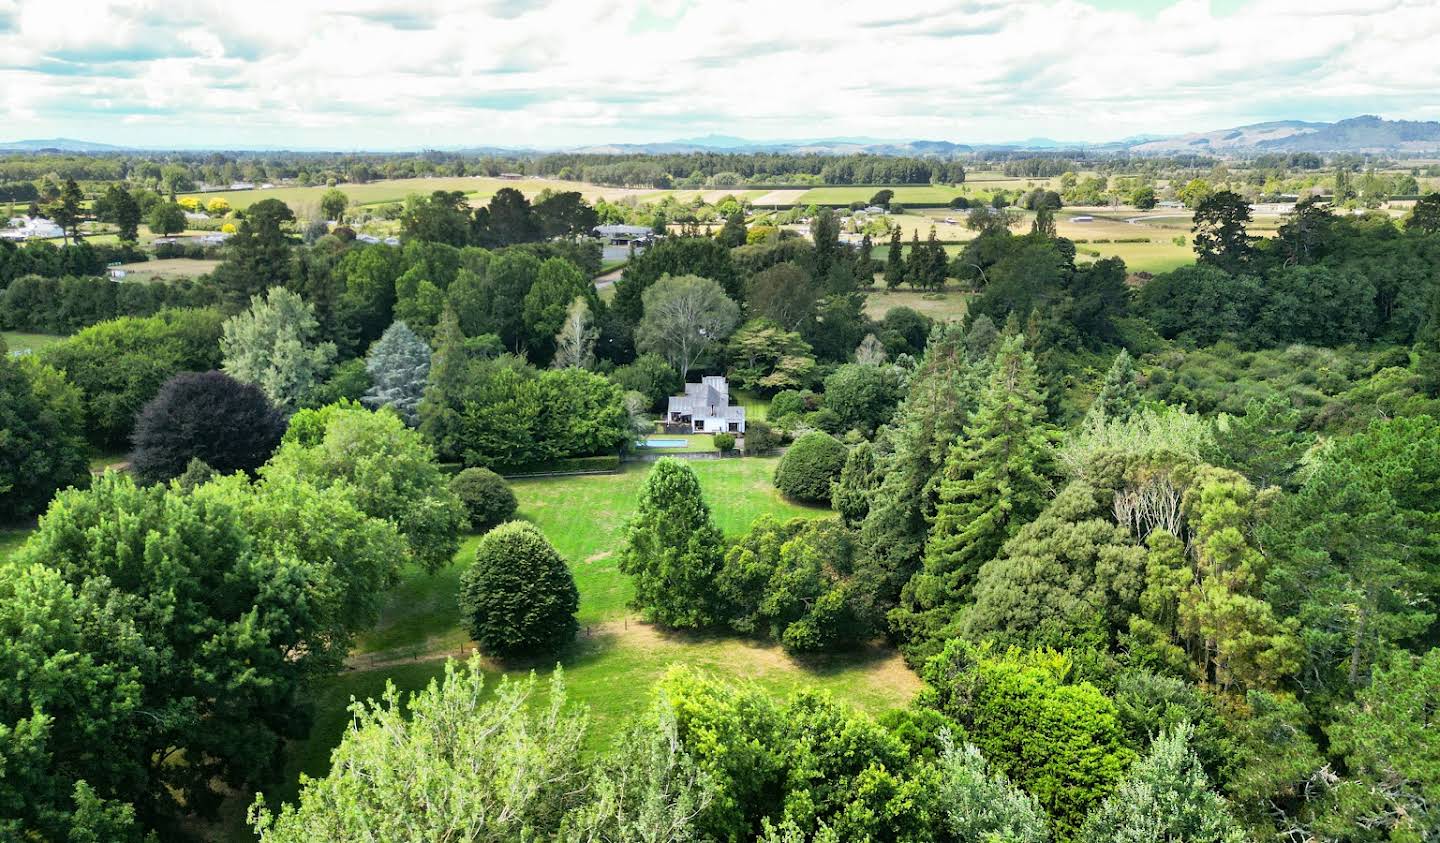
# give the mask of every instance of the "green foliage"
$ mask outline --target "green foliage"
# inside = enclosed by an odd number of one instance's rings
[[[904,611],[893,621],[924,650],[931,641],[945,638],[960,606],[967,603],[981,567],[994,558],[1016,531],[1040,514],[1049,501],[1053,471],[1050,436],[1043,421],[1044,415],[1033,358],[1025,349],[1020,335],[1003,340],[979,405],[962,437],[955,442],[940,475],[937,511],[926,542],[924,567],[904,589]]]
[[[721,620],[721,610],[713,582],[722,565],[724,549],[723,536],[713,522],[694,471],[683,462],[666,456],[655,463],[642,489],[635,514],[626,525],[619,563],[620,569],[634,578],[636,594],[635,605],[652,621],[672,628],[706,628]]]
[[[1420,657],[1395,652],[1387,664],[1376,666],[1370,685],[1357,693],[1356,700],[1340,709],[1336,722],[1328,728],[1333,752],[1344,759],[1349,778],[1335,786],[1331,794],[1331,811],[1322,824],[1322,833],[1350,836],[1345,839],[1406,841],[1423,839],[1440,825],[1440,734],[1436,728],[1436,712],[1440,705],[1440,649],[1431,649]]]
[[[1078,837],[1088,843],[1138,843],[1161,840],[1177,843],[1242,843],[1246,838],[1238,825],[1229,815],[1222,799],[1212,791],[1198,759],[1189,747],[1190,729],[1188,725],[1167,731],[1156,739],[1148,755],[1138,760],[1118,787],[1086,821]]]
[[[1144,585],[1145,551],[1135,545],[1128,530],[1116,525],[1098,499],[1097,490],[1083,483],[1070,483],[1036,519],[1018,530],[997,557],[981,565],[974,587],[974,604],[964,616],[964,635],[975,641],[992,639],[1010,645],[1068,647],[1104,647],[1112,631],[1132,610]]]
[[[927,663],[923,674],[932,687],[924,701],[961,723],[968,737],[991,763],[1043,806],[1058,840],[1074,839],[1087,813],[1116,788],[1134,756],[1125,746],[1113,704],[1092,684],[1067,682],[1068,660],[1051,652],[991,654],[988,650],[953,641]]]
[[[307,481],[323,489],[341,487],[364,513],[392,522],[407,540],[412,560],[431,571],[448,563],[455,553],[466,517],[463,504],[450,490],[435,461],[433,451],[394,414],[337,405],[317,411],[304,410],[292,417],[290,433],[270,463],[261,470],[267,481],[288,478]]]
[[[217,368],[220,362],[221,316],[212,310],[166,311],[149,318],[126,317],[93,325],[63,342],[45,348],[40,359],[65,373],[66,379],[81,391],[84,407],[85,429],[93,442],[109,448],[126,444],[137,413],[172,375],[185,371],[206,371]]]
[[[723,568],[716,577],[715,588],[727,605],[730,625],[740,632],[775,639],[791,651],[812,652],[841,649],[863,643],[873,631],[861,614],[864,606],[858,601],[852,579],[855,550],[854,536],[837,520],[794,519],[783,523],[767,516],[756,521],[747,534],[727,551]]]
[[[126,680],[123,691],[150,713],[146,716],[55,724],[80,740],[94,728],[94,745],[72,756],[98,794],[107,799],[121,787],[146,817],[176,816],[180,809],[210,814],[218,802],[216,787],[262,781],[274,768],[282,742],[301,720],[297,694],[311,672],[334,664],[327,655],[331,631],[311,598],[336,588],[327,559],[279,550],[253,533],[247,515],[227,501],[159,487],[139,488],[125,475],[112,472],[98,479],[88,492],[62,492],[41,525],[14,559],[19,566],[46,565],[109,619],[82,633],[91,643],[80,652],[115,652],[106,648],[129,648],[115,663],[143,668]],[[157,757],[183,752],[184,764],[153,764]]]
[[[1297,618],[1305,654],[1304,674],[1315,691],[1363,684],[1373,663],[1386,661],[1392,649],[1413,641],[1430,629],[1436,617],[1429,593],[1435,579],[1437,490],[1440,484],[1440,427],[1430,416],[1373,423],[1365,432],[1338,441],[1320,452],[1297,493],[1280,501],[1262,536],[1276,560],[1274,575],[1267,584],[1267,596],[1282,614]]]
[[[815,360],[810,347],[799,334],[785,330],[769,319],[762,318],[749,321],[735,332],[728,341],[727,354],[730,361],[729,377],[739,389],[762,391],[802,388],[811,384],[814,376]]]
[[[536,273],[534,282],[524,296],[522,313],[528,347],[535,350],[538,361],[547,361],[553,353],[555,336],[564,326],[568,309],[577,298],[585,302],[592,312],[598,308],[598,298],[592,283],[574,264],[561,258],[551,258],[541,263]]]
[[[782,442],[780,435],[765,421],[757,419],[747,420],[744,441],[746,455],[762,455],[770,452],[779,447]]]
[[[675,370],[660,354],[641,354],[634,362],[617,368],[609,374],[609,378],[626,391],[635,391],[645,396],[651,408],[661,407],[668,396],[680,393],[684,384]]]
[[[0,339],[0,522],[10,522],[42,510],[57,490],[70,486],[84,486],[88,481],[88,449],[84,440],[82,395],[60,372],[31,359],[10,357]]]
[[[838,479],[832,490],[831,506],[841,517],[844,524],[857,529],[863,522],[869,511],[871,498],[880,481],[876,473],[876,465],[873,445],[869,441],[861,443],[850,449]]]
[[[1232,273],[1237,272],[1249,262],[1253,247],[1245,226],[1251,221],[1250,205],[1244,198],[1230,191],[1220,191],[1204,197],[1193,206],[1195,210],[1193,222],[1194,245],[1198,260],[1202,264],[1213,265]]]
[[[257,385],[278,405],[289,408],[297,407],[320,382],[332,363],[336,353],[334,343],[316,342],[318,325],[313,308],[296,294],[279,287],[272,287],[263,298],[258,295],[251,298],[250,309],[225,321],[220,342],[225,372],[240,381]]]
[[[551,654],[572,641],[578,628],[575,618],[579,598],[574,579],[562,558],[534,525],[519,521],[503,524],[487,532],[480,542],[473,563],[462,576],[459,600],[463,625],[484,654],[506,658]]]
[[[516,497],[504,479],[494,472],[484,468],[474,467],[462,470],[450,480],[449,487],[464,505],[472,532],[483,533],[512,518],[517,508]]]
[[[1100,388],[1086,415],[1097,415],[1106,420],[1126,421],[1139,409],[1141,398],[1137,381],[1139,374],[1127,350],[1120,349],[1101,383]]]
[[[855,429],[869,436],[881,426],[889,422],[901,397],[903,386],[901,374],[895,367],[856,364],[843,364],[824,380],[824,406],[838,414],[844,430]]]
[[[800,437],[785,453],[777,466],[774,480],[776,488],[791,499],[809,503],[829,503],[832,485],[838,478],[845,464],[848,452],[844,445],[825,432],[813,431]]]
[[[718,432],[713,435],[712,439],[712,443],[716,449],[722,453],[728,452],[734,449],[737,440],[735,435],[727,432]]]
[[[131,722],[142,708],[142,662],[146,649],[132,621],[110,610],[103,588],[76,588],[54,568],[40,563],[0,565],[0,728],[0,757],[4,757],[6,774],[0,781],[0,803],[5,806],[0,835],[17,841],[36,834],[45,839],[84,839],[83,801],[90,800],[89,811],[112,810],[133,813],[129,800],[140,797],[146,775]],[[129,841],[140,837],[128,822],[117,822],[107,833],[90,839]]]
[[[212,274],[212,280],[220,289],[229,313],[240,310],[255,297],[274,287],[285,285],[291,276],[292,243],[284,227],[296,220],[291,209],[278,199],[268,198],[254,203],[248,207],[235,235],[227,242],[226,259]]]
[[[354,718],[334,754],[332,770],[325,778],[304,780],[298,806],[286,804],[278,815],[269,812],[260,793],[250,811],[251,822],[263,843],[307,842],[319,839],[451,839],[496,842],[526,839],[553,839],[567,811],[580,806],[585,776],[580,750],[586,729],[586,717],[566,703],[563,683],[558,672],[543,703],[535,700],[535,681],[503,681],[491,696],[486,694],[478,657],[463,667],[447,661],[444,678],[412,696],[404,707],[392,683],[381,701],[353,703]]]
[[[431,348],[403,322],[397,321],[390,326],[376,343],[372,345],[366,357],[365,367],[372,384],[360,400],[362,404],[372,409],[389,406],[411,427],[417,426],[419,421],[418,405],[422,399],[431,363]]]

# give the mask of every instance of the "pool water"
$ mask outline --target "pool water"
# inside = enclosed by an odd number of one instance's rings
[[[644,443],[644,447],[651,448],[678,448],[688,446],[688,440],[684,439],[660,438],[647,438]]]

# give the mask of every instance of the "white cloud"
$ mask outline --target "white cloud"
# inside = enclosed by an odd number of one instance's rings
[[[60,134],[144,144],[366,146],[570,144],[622,140],[656,140],[718,132],[768,138],[858,135],[990,141],[1045,135],[1076,140],[1105,140],[1139,132],[1179,132],[1282,117],[1331,119],[1374,110],[1392,117],[1440,117],[1432,93],[1440,82],[1440,63],[1432,60],[1440,19],[1432,0],[1259,0],[1228,16],[1215,13],[1207,0],[1179,0],[1155,14],[1100,9],[1079,0],[954,0],[940,3],[737,0],[724,4],[694,0],[486,0],[250,0],[244,3],[196,1],[0,0],[0,119],[15,136]]]

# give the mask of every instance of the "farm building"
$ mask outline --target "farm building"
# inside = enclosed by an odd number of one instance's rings
[[[626,245],[633,242],[638,243],[647,242],[655,236],[654,231],[650,227],[620,224],[598,225],[592,230],[595,235],[613,245]]]
[[[670,397],[665,418],[666,424],[672,426],[688,426],[693,433],[729,432],[743,434],[745,430],[745,408],[730,404],[728,381],[722,376],[707,376],[699,383],[686,383],[684,395]]]

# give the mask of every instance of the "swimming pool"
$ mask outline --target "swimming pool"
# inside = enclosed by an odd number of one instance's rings
[[[644,443],[644,447],[651,448],[680,448],[689,445],[688,440],[684,439],[662,438],[651,437],[646,439]]]

